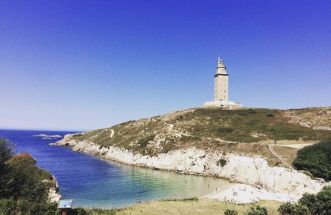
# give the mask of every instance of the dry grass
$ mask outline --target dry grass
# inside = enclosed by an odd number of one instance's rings
[[[290,118],[292,123],[297,123],[302,122],[307,124],[313,127],[314,126],[320,126],[331,127],[331,107],[325,107],[321,108],[309,108],[289,110],[284,113]]]
[[[277,154],[281,155],[284,160],[285,160],[287,164],[292,165],[295,158],[296,158],[298,149],[289,147],[281,146],[274,146],[274,149]]]
[[[184,215],[205,214],[212,215],[220,215],[224,214],[225,210],[230,209],[237,210],[239,214],[243,214],[254,204],[239,205],[227,203],[222,202],[214,200],[207,200],[204,199],[196,201],[175,201],[177,200],[169,201],[158,201],[145,203],[137,205],[117,211],[116,214],[121,215]],[[274,201],[262,201],[256,204],[264,206],[268,209],[268,214],[274,215],[278,214],[277,210],[281,203]]]

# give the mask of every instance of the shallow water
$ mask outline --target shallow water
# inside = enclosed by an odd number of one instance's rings
[[[154,199],[158,199],[189,198],[206,194],[215,191],[216,187],[228,182],[216,178],[176,174],[171,172],[154,170],[143,168],[129,166],[103,160],[81,153],[72,151],[68,148],[56,146],[49,146],[49,143],[57,141],[62,138],[44,139],[41,137],[33,136],[39,134],[58,135],[62,136],[71,132],[47,131],[0,130],[0,137],[5,137],[15,144],[17,152],[29,152],[37,161],[38,166],[48,170],[56,177],[59,183],[61,195],[65,198],[70,198],[74,199],[74,206],[95,207],[103,208],[122,207],[134,204],[139,201],[143,202]]]

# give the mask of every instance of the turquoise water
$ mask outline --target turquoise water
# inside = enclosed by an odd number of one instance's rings
[[[182,175],[170,172],[154,170],[129,166],[103,160],[81,153],[72,151],[68,148],[56,146],[51,146],[48,144],[61,138],[43,139],[34,135],[42,134],[55,135],[63,135],[71,132],[43,131],[29,131],[7,130],[0,130],[0,137],[5,137],[13,142],[16,146],[16,152],[29,152],[38,162],[38,166],[48,170],[57,178],[60,186],[60,192],[63,198],[70,198],[74,199],[74,206],[95,207],[103,208],[122,207],[145,201],[153,200],[176,198],[188,198],[203,195],[214,191],[219,186],[227,182],[220,179],[209,177]]]

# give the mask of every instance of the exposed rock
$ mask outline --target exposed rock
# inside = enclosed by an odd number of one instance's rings
[[[49,189],[49,197],[48,195],[49,202],[53,202],[58,203],[59,201],[62,197],[61,194],[57,191],[59,190],[59,186],[57,181],[55,177],[56,176],[52,176],[54,183],[55,181],[54,186]]]
[[[290,164],[286,163],[282,151],[278,152],[276,147],[295,143],[310,144],[326,139],[331,138],[331,108],[312,108],[285,110],[277,110],[258,108],[243,109],[230,111],[217,108],[195,108],[139,120],[125,122],[108,128],[94,130],[79,134],[67,135],[56,144],[70,147],[74,150],[87,153],[126,164],[190,174],[219,177],[234,182],[245,184],[245,186],[234,185],[226,195],[227,199],[242,201],[233,194],[239,191],[246,195],[245,201],[250,201],[256,199],[296,200],[306,192],[311,193],[316,193],[324,186],[323,182],[311,178],[301,172],[288,168],[272,166],[283,165],[291,168]],[[276,144],[277,139],[277,146],[273,149],[269,144]],[[218,198],[224,198],[217,193]]]
[[[331,128],[327,126],[314,126],[313,129],[316,130],[324,130],[331,131]]]

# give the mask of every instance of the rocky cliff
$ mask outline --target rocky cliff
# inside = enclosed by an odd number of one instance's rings
[[[299,199],[305,192],[316,194],[325,184],[319,180],[315,180],[303,173],[287,168],[282,167],[278,157],[270,151],[268,145],[263,141],[272,141],[282,140],[285,144],[287,139],[293,141],[316,141],[331,137],[331,133],[326,129],[316,129],[319,123],[315,121],[314,127],[301,126],[299,122],[293,122],[293,116],[299,111],[300,115],[304,110],[290,110],[286,111],[262,109],[249,109],[229,111],[217,109],[192,109],[140,120],[128,122],[105,129],[101,129],[80,134],[66,135],[64,139],[56,143],[56,145],[68,146],[74,150],[83,152],[126,164],[190,174],[220,177],[235,182],[242,183],[230,189],[227,196],[222,193],[212,194],[208,197],[243,203],[250,202],[246,199],[241,201],[234,193],[238,191],[252,194],[248,199],[270,199],[286,201]],[[323,121],[323,128],[330,126],[329,122]],[[330,116],[330,112],[325,111],[321,113]]]

